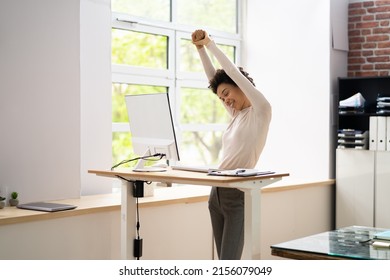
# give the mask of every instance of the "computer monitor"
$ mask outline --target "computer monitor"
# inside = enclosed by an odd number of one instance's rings
[[[134,152],[143,157],[159,153],[165,154],[168,161],[179,161],[179,153],[178,148],[171,110],[168,93],[159,93],[155,94],[127,95],[125,97]],[[140,159],[133,170],[136,171],[163,171],[158,168],[144,168],[144,160]]]

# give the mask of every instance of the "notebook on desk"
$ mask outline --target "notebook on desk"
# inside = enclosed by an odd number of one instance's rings
[[[208,173],[208,175],[217,176],[225,176],[244,177],[256,176],[273,174],[276,172],[270,171],[262,171],[255,169],[249,169],[237,168],[239,169],[229,170],[210,170]]]
[[[29,210],[35,210],[37,211],[52,212],[62,211],[74,209],[78,206],[67,204],[56,203],[42,202],[32,202],[34,203],[29,203],[21,204],[17,205],[17,208]]]
[[[384,231],[382,232],[376,233],[374,236],[375,239],[387,240],[390,241],[390,231]]]

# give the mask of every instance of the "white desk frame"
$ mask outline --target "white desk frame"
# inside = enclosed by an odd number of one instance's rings
[[[278,173],[270,175],[247,177],[233,177],[207,176],[207,174],[193,172],[168,170],[167,172],[143,172],[121,171],[101,171],[91,170],[88,172],[101,176],[117,178],[117,176],[133,181],[148,181],[183,184],[213,186],[233,188],[237,188],[241,190],[245,193],[245,201],[244,246],[242,259],[260,259],[260,216],[261,188],[273,183],[281,180],[283,176],[290,175],[286,173]],[[136,198],[133,197],[132,191],[133,187],[131,182],[123,181],[122,187],[121,204],[121,255],[122,259],[134,259],[133,252],[133,241],[136,237]]]

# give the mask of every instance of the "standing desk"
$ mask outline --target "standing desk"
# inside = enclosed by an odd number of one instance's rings
[[[261,188],[280,180],[285,176],[289,176],[289,173],[276,173],[267,175],[244,177],[214,176],[210,176],[205,173],[168,169],[164,172],[137,172],[121,169],[112,171],[102,170],[90,170],[87,172],[101,176],[116,178],[121,177],[130,181],[139,181],[169,183],[197,185],[215,186],[219,187],[236,188],[241,190],[245,193],[245,197],[244,246],[242,259],[260,259],[260,202]],[[122,259],[134,259],[133,252],[133,241],[136,237],[136,200],[132,195],[133,182],[124,181],[122,185],[121,206],[121,255]]]

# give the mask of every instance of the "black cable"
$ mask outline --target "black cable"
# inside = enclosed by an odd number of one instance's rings
[[[138,196],[136,199],[136,221],[137,237],[139,240],[140,236],[140,232],[139,234],[140,226],[139,210],[139,205]]]
[[[137,252],[135,252],[135,257],[136,257],[138,261],[142,255],[142,240],[140,237],[140,231],[139,233],[140,227],[139,209],[139,204],[138,197],[136,197],[136,225],[137,237],[135,241],[138,245],[137,246]]]
[[[118,163],[111,167],[111,171],[112,170],[117,167],[126,163],[137,160],[149,160],[151,161],[156,160],[161,160],[166,154],[161,153],[157,153],[152,155],[139,157],[126,160],[124,160]],[[149,159],[153,157],[160,157],[157,159]]]
[[[124,180],[131,183],[135,183],[137,181],[129,180],[119,175],[116,175],[114,176],[120,179]],[[145,181],[143,182],[149,185],[153,182],[151,181]]]

